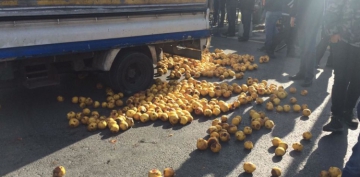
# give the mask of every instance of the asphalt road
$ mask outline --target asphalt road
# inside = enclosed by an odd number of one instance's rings
[[[324,57],[321,69],[317,70],[316,80],[309,90],[308,96],[294,95],[300,103],[307,103],[313,112],[309,118],[304,118],[296,113],[285,113],[265,112],[277,124],[272,131],[261,129],[246,138],[254,143],[254,148],[251,152],[244,150],[243,143],[238,141],[232,136],[229,143],[222,143],[222,150],[217,155],[209,151],[196,151],[196,139],[208,136],[206,131],[211,124],[211,119],[197,117],[190,125],[173,127],[160,121],[144,124],[139,122],[131,129],[125,132],[114,135],[107,130],[89,133],[84,126],[73,129],[68,127],[67,112],[72,111],[82,111],[79,107],[69,102],[72,96],[88,96],[96,100],[104,100],[104,90],[96,90],[95,84],[102,81],[101,76],[92,75],[82,80],[77,79],[75,75],[67,75],[62,78],[61,85],[30,90],[20,87],[5,88],[0,90],[0,102],[2,106],[0,110],[0,176],[23,177],[51,176],[54,167],[61,165],[66,168],[68,177],[92,177],[105,176],[140,177],[147,176],[147,172],[153,168],[163,169],[167,167],[173,167],[179,177],[191,177],[214,176],[218,177],[229,176],[235,177],[242,176],[269,177],[271,168],[276,166],[281,168],[285,177],[317,177],[321,170],[326,170],[331,166],[342,167],[350,156],[352,147],[355,143],[359,130],[333,134],[322,132],[322,127],[328,120],[330,113],[330,94],[333,81],[332,70],[324,67],[326,62]],[[258,71],[246,72],[245,77],[249,76],[282,85],[287,89],[293,85],[301,90],[300,84],[287,80],[288,75],[295,74],[299,64],[299,59],[293,58],[285,58],[284,53],[277,53],[278,58],[273,60],[266,64],[260,64]],[[258,42],[250,41],[246,43],[238,43],[235,37],[230,39],[214,37],[212,41],[212,49],[217,48],[223,49],[227,52],[246,53],[253,55],[257,58],[263,54],[257,51],[262,44]],[[291,147],[282,158],[275,157],[271,139],[277,136],[290,144],[301,141],[305,147],[302,153],[294,152]],[[258,110],[265,110],[264,106],[249,105],[243,106],[229,114],[229,118],[240,114],[244,119],[239,128],[249,125],[248,112],[251,108]],[[257,170],[251,175],[245,174],[242,166],[245,161],[250,161],[257,165]],[[310,131],[314,137],[309,141],[302,141],[302,135],[306,131]],[[62,104],[56,101],[57,95],[63,95],[66,100]],[[99,109],[101,114],[108,115],[107,111]],[[245,79],[233,82],[245,83]],[[109,143],[115,139],[116,143]]]

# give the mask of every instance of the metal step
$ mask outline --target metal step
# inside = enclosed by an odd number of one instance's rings
[[[22,70],[24,78],[24,83],[23,81],[24,86],[30,89],[41,87],[54,85],[58,85],[60,82],[59,76],[58,76],[56,68],[52,63],[41,63],[33,64],[35,63],[29,64],[29,63],[23,65]]]

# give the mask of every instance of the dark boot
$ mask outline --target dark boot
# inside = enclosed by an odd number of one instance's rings
[[[339,118],[340,117],[334,116],[332,116],[330,122],[323,127],[323,131],[332,132],[338,132],[343,131],[343,125]]]

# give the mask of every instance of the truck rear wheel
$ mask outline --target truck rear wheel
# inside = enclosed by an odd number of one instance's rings
[[[110,79],[113,89],[122,91],[123,93],[128,95],[136,93],[149,87],[153,80],[154,72],[154,68],[151,59],[147,55],[137,52],[129,52],[129,53],[116,57],[111,67],[110,72]]]

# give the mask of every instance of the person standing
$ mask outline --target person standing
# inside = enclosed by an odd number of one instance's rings
[[[317,35],[322,19],[323,9],[324,5],[324,1],[318,0],[295,0],[291,13],[291,18],[290,22],[291,26],[296,28],[297,38],[301,50],[300,57],[300,65],[299,70],[297,74],[289,77],[290,80],[303,80],[300,86],[306,87],[311,86],[315,76],[316,54],[316,39]]]
[[[255,0],[240,0],[239,4],[240,4],[241,15],[241,19],[243,26],[243,34],[241,38],[239,38],[240,43],[241,42],[245,42],[249,40],[251,24],[252,22],[252,16],[254,9],[255,4]]]
[[[326,65],[328,67],[332,67],[332,49],[330,41],[330,36],[329,36],[323,31],[325,31],[323,28],[322,32],[321,39],[318,45],[317,46],[316,50],[317,68],[319,68],[320,62],[326,51],[328,46],[330,47],[330,55],[328,57]]]
[[[324,22],[323,22],[322,26],[321,35],[321,39],[318,45],[317,46],[316,50],[317,68],[320,68],[320,64],[319,66],[321,60],[324,55],[325,51],[326,51],[328,46],[330,47],[330,54],[328,58],[326,66],[329,67],[333,66],[332,65],[332,52],[330,40],[330,36],[327,35],[325,31]],[[327,5],[327,0],[325,0],[325,8],[323,9],[326,9]],[[325,18],[325,10],[323,14]]]
[[[236,0],[226,0],[227,17],[228,23],[228,31],[226,33],[222,34],[222,36],[229,37],[234,37],[235,35],[235,30],[236,30],[235,26],[237,21],[236,16],[236,12],[238,1]]]
[[[286,32],[285,33],[285,41],[287,48],[286,58],[287,57],[296,57],[296,52],[295,43],[296,35],[294,27],[291,27],[290,22],[291,17],[290,16],[291,9],[293,8],[294,0],[284,0],[283,3],[283,5],[282,12],[286,14],[287,15],[283,15],[283,21]]]
[[[330,122],[323,127],[323,131],[329,131],[331,132],[343,130],[343,123],[347,124],[349,129],[357,129],[358,125],[358,119],[353,115],[353,110],[360,95],[360,74],[358,73],[360,66],[360,1],[358,0],[328,0],[329,3],[326,11],[325,26],[326,32],[330,37],[330,41],[332,44],[333,55],[334,82],[331,95],[332,99],[332,104],[331,109],[332,115],[330,119]]]
[[[212,25],[215,26],[217,23],[218,27],[223,27],[224,23],[225,16],[225,12],[226,0],[214,0],[214,15],[213,13],[214,20]],[[220,18],[219,20],[219,16],[220,14]]]
[[[267,55],[271,58],[276,58],[274,52],[275,48],[273,44],[273,39],[277,33],[278,30],[276,25],[278,20],[281,18],[282,14],[282,0],[263,0],[263,1],[265,8],[266,13],[265,16],[265,37],[266,35],[265,43],[265,47]]]

